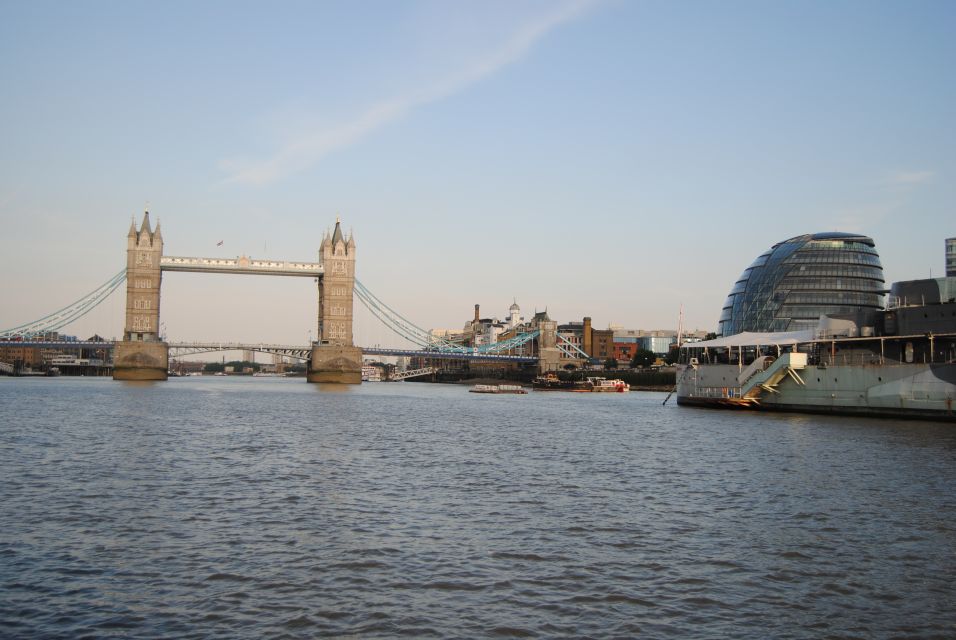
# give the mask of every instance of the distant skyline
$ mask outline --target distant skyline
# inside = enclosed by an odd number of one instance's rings
[[[0,330],[36,319],[90,292],[124,266],[127,225],[147,208],[162,223],[167,255],[237,256],[315,261],[321,235],[339,216],[358,242],[357,277],[379,297],[423,328],[461,328],[479,302],[483,315],[504,318],[514,299],[525,317],[545,308],[560,322],[592,317],[596,327],[675,328],[681,304],[687,329],[714,330],[729,287],[755,257],[776,242],[805,233],[849,230],[874,237],[888,282],[944,275],[944,238],[956,236],[956,80],[956,4],[949,2],[634,2],[599,0],[584,2],[224,2],[0,3],[0,223],[4,240],[0,260]],[[170,339],[298,343],[314,331],[316,296],[310,280],[175,273],[164,276],[161,318]],[[123,291],[65,331],[118,337],[123,332]],[[355,331],[362,344],[389,344],[390,332],[360,315]]]

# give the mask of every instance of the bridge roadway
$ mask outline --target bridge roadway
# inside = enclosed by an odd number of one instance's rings
[[[169,342],[171,354],[175,350],[177,356],[219,351],[233,351],[244,350],[281,355],[308,361],[312,350],[311,346],[296,346],[269,344],[215,343],[179,343]],[[458,360],[533,363],[537,362],[537,358],[530,356],[520,356],[500,354],[485,354],[474,352],[450,352],[370,347],[360,347],[364,355],[371,355],[401,357],[417,357],[435,359],[454,359]]]
[[[286,356],[305,361],[309,360],[312,350],[311,346],[297,346],[293,345],[203,342],[168,342],[170,354],[179,356],[222,351],[253,351]],[[365,355],[369,355],[479,361],[527,363],[537,363],[537,357],[500,354],[486,354],[475,352],[457,352],[369,347],[360,347]],[[66,341],[30,341],[0,341],[0,345],[49,348],[54,349],[113,349],[114,342]]]
[[[243,256],[236,258],[214,258],[171,256],[164,256],[160,257],[160,270],[165,271],[271,275],[310,277],[318,277],[324,274],[324,264],[317,263],[271,260],[259,260]]]
[[[112,350],[114,343],[111,341],[61,341],[13,340],[0,340],[0,347],[8,346],[13,347],[22,347],[60,348],[83,349],[103,349]]]
[[[450,359],[459,360],[513,362],[522,363],[536,363],[539,358],[531,356],[522,356],[502,354],[492,354],[476,352],[462,352],[419,350],[409,350],[386,348],[372,348],[362,347],[363,354],[371,355],[417,357],[436,359]]]
[[[308,362],[311,356],[312,348],[307,346],[295,346],[274,344],[220,343],[186,342],[168,342],[170,355],[180,356],[223,351],[252,351],[289,357]]]

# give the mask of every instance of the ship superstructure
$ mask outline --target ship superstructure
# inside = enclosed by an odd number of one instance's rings
[[[821,317],[816,329],[778,333],[744,333],[683,345],[677,373],[677,404],[843,414],[925,418],[956,421],[956,277],[895,283],[891,289],[887,309],[876,311],[861,310],[854,314]]]

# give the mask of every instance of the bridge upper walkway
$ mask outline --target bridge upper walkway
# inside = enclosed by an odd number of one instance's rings
[[[320,263],[252,259],[245,256],[234,258],[215,258],[168,256],[163,255],[160,260],[160,267],[161,271],[185,272],[221,273],[310,277],[318,277],[324,274],[324,266]]]

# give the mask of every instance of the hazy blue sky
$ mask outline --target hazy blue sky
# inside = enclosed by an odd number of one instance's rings
[[[689,328],[713,329],[730,285],[753,258],[775,242],[803,233],[832,230],[865,232],[876,240],[888,281],[942,275],[944,238],[956,234],[956,2],[394,2],[0,2],[0,329],[32,320],[81,296],[123,268],[129,218],[148,207],[161,222],[169,255],[236,256],[314,260],[322,232],[340,215],[358,243],[358,277],[377,295],[423,327],[461,327],[479,302],[484,315],[504,316],[515,298],[526,315],[545,307],[561,322],[592,315],[596,326],[675,327],[681,302]],[[182,274],[165,275],[162,315],[169,338],[304,342],[315,318],[315,288],[310,280]],[[121,334],[123,294],[72,327],[73,333]],[[361,343],[389,343],[387,334],[362,317],[356,327]]]

